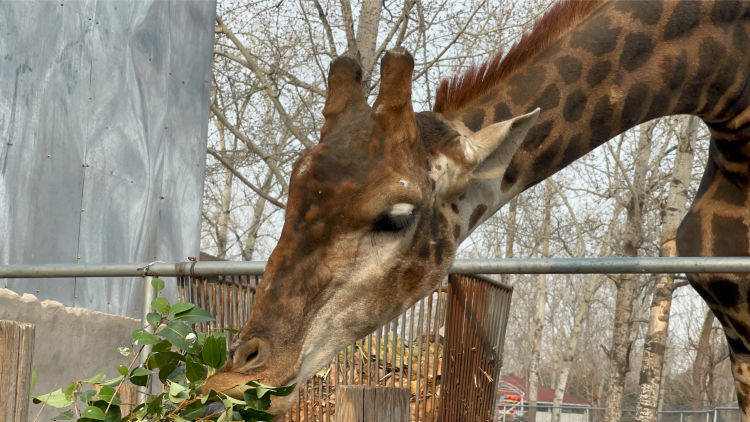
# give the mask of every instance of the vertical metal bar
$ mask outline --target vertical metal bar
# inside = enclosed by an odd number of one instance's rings
[[[433,361],[432,380],[433,380],[431,393],[432,397],[432,419],[433,421],[437,420],[439,409],[437,374],[438,368],[441,364],[441,352],[439,336],[439,330],[441,323],[443,313],[441,305],[442,285],[442,281],[441,279],[437,289],[435,314],[434,319],[433,335],[434,351]]]
[[[419,306],[417,328],[417,332],[416,336],[417,340],[417,357],[415,383],[415,421],[420,422],[420,415],[419,408],[421,392],[421,373],[422,351],[423,329],[423,317],[424,313],[425,299],[422,299],[418,302]]]
[[[302,420],[302,409],[303,395],[302,390],[303,392],[304,387],[301,385],[298,391],[298,401],[296,406],[297,412],[297,417],[296,421],[298,422]]]
[[[151,283],[154,278],[150,276],[143,276],[143,302],[141,326],[145,331],[153,332],[153,330],[149,329],[149,324],[147,320],[147,315],[150,311],[151,303],[154,299],[154,290]],[[151,379],[149,379],[149,385],[145,387],[138,387],[137,392],[137,404],[145,403],[148,394],[150,390],[150,383]],[[150,344],[142,347],[141,355],[139,357],[139,364],[142,365],[145,363],[146,359],[150,353],[152,347]]]
[[[488,381],[485,374],[489,374],[486,370],[488,366],[484,363],[485,351],[485,347],[489,342],[489,334],[486,328],[485,319],[487,315],[487,296],[488,284],[480,279],[475,279],[474,282],[477,286],[477,291],[474,308],[475,328],[477,334],[476,349],[472,367],[474,371],[476,379],[475,389],[473,396],[475,397],[472,401],[475,407],[475,414],[482,418],[486,418],[485,399],[485,391],[488,389],[483,387],[488,385]]]
[[[414,335],[414,324],[415,314],[417,305],[416,303],[410,308],[409,321],[409,329],[408,340],[407,357],[408,361],[407,370],[407,387],[411,392],[412,383],[411,385],[412,375],[413,358]]]
[[[361,340],[360,339],[359,346],[359,362],[358,375],[359,385],[364,385],[363,374],[364,374],[365,356],[365,344],[367,336]]]
[[[383,328],[381,325],[378,329],[376,336],[375,364],[374,377],[374,381],[375,385],[379,385],[380,379],[380,362],[382,339],[382,334]]]
[[[505,301],[504,299],[506,290],[496,287],[491,288],[492,296],[492,301],[490,306],[492,307],[492,314],[489,323],[489,330],[492,330],[493,336],[492,347],[489,358],[490,362],[494,365],[492,375],[495,380],[495,384],[489,396],[490,402],[494,413],[498,388],[502,381],[500,372],[502,364],[501,359],[502,350],[500,350],[499,342],[503,332],[502,321],[500,317],[502,313],[501,306],[504,306]]]
[[[399,336],[401,343],[399,355],[400,359],[399,372],[399,387],[403,388],[404,377],[405,345],[405,328],[408,309],[403,312],[401,316],[400,334]]]
[[[304,405],[304,413],[305,421],[309,421],[309,399],[308,401],[309,395],[308,393],[310,381],[309,378],[304,384],[304,402],[301,401],[301,405]]]
[[[360,377],[362,385],[368,385],[371,383],[370,368],[371,344],[372,334],[367,335],[363,341],[362,362],[362,367]]]
[[[461,276],[464,293],[463,303],[462,334],[462,341],[463,349],[457,377],[460,381],[458,391],[461,416],[465,418],[467,399],[467,388],[469,384],[466,376],[467,370],[467,364],[469,359],[471,339],[469,321],[471,309],[471,300],[473,292],[471,283],[469,283],[465,276]]]
[[[455,279],[455,275],[450,275],[448,279],[448,285],[446,299],[444,345],[441,384],[441,392],[440,417],[442,421],[449,421],[449,402],[445,399],[451,396],[449,392],[452,387],[450,382],[451,378],[452,364],[452,351],[453,323],[454,319],[452,313],[456,307],[452,304],[455,290],[454,285]]]
[[[425,420],[428,420],[428,410],[427,405],[430,385],[429,374],[431,349],[430,351],[432,342],[430,336],[432,319],[433,293],[430,293],[427,298],[427,311],[425,323],[426,323],[424,334],[426,338],[426,344],[424,368],[424,384],[423,388],[424,392],[424,397],[422,403],[423,411],[422,413]]]
[[[387,377],[389,376],[388,368],[389,342],[391,325],[391,321],[387,321],[384,326],[384,332],[385,338],[384,336],[383,357],[383,376],[382,374],[383,381],[383,385],[386,386],[388,385],[388,381]]]
[[[330,421],[332,416],[331,395],[332,371],[331,365],[329,364],[328,370],[326,374],[326,421]]]

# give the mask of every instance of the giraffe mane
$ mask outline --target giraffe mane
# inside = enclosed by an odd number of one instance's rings
[[[505,55],[502,50],[479,65],[471,67],[464,72],[442,80],[437,90],[435,104],[432,111],[441,113],[460,109],[466,103],[484,93],[518,69],[532,58],[558,40],[570,29],[587,17],[607,0],[558,0],[542,17],[535,22],[531,30],[524,33],[519,41],[512,46]]]

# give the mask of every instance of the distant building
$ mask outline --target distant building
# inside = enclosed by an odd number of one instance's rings
[[[502,375],[496,396],[496,421],[526,421],[525,415],[528,409],[529,381],[513,375]],[[563,409],[560,422],[586,422],[588,418],[588,410],[590,403],[579,397],[568,394],[563,395]],[[539,385],[537,389],[537,422],[546,422],[551,420],[551,412],[554,399],[554,389]]]

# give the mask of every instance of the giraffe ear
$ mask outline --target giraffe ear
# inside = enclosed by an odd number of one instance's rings
[[[373,105],[373,109],[377,116],[391,116],[395,117],[402,116],[406,113],[413,113],[411,101],[412,83],[412,76],[414,65],[414,60],[410,53],[403,47],[399,47],[386,52],[381,61],[381,81],[378,95]]]
[[[474,168],[471,175],[471,179],[493,179],[501,177],[505,172],[512,158],[529,131],[539,116],[540,109],[538,108],[531,112],[505,121],[492,124],[463,139],[465,158]]]
[[[362,74],[362,70],[360,65],[356,59],[347,55],[336,57],[330,64],[328,79],[328,91],[323,113],[326,120],[323,130],[324,133],[330,121],[344,111],[349,110],[358,110],[363,106],[367,106],[363,93]]]
[[[466,191],[472,180],[481,179],[497,179],[503,176],[512,158],[536,120],[540,112],[538,108],[531,112],[506,121],[495,123],[469,135],[459,135],[449,148],[442,151],[437,158],[443,163],[437,162],[432,166],[436,171],[438,190],[443,197],[452,197]]]

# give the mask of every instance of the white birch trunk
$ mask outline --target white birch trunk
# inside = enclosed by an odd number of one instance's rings
[[[533,322],[531,360],[529,371],[529,378],[528,401],[529,406],[528,419],[531,422],[536,422],[536,415],[537,393],[539,382],[539,365],[542,337],[545,319],[545,314],[547,299],[547,287],[546,289],[547,278],[547,274],[540,274],[538,278],[537,291],[537,299],[536,310]],[[546,183],[545,202],[545,207],[541,230],[542,242],[542,257],[548,257],[550,246],[551,203],[553,188],[552,183]]]
[[[671,305],[674,288],[673,281],[673,274],[661,274],[658,278],[655,286],[650,310],[648,331],[645,338],[639,385],[639,395],[636,411],[636,420],[641,421],[656,422],[657,414],[669,323]],[[687,191],[690,181],[692,163],[694,154],[695,136],[697,128],[697,118],[691,116],[685,123],[678,139],[678,148],[672,173],[672,178],[665,208],[660,244],[660,257],[677,257],[677,252],[675,239],[678,226],[686,211],[687,205]]]

